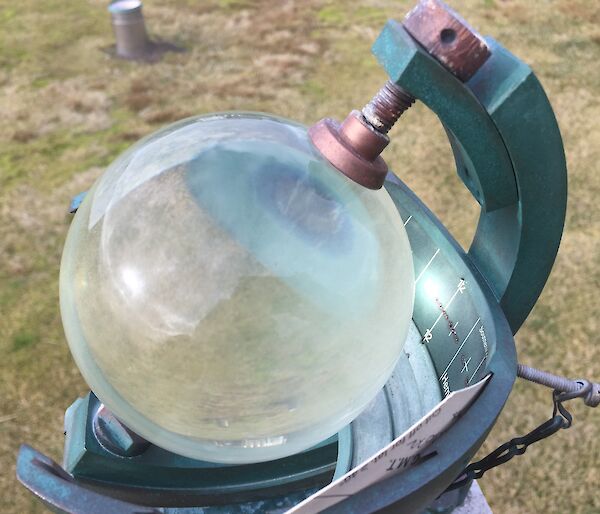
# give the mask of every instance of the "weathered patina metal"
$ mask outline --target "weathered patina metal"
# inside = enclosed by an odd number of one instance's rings
[[[388,139],[378,139],[372,133],[387,134],[399,118],[415,101],[414,95],[394,81],[388,81],[363,109],[360,113],[353,111],[340,126],[335,120],[324,118],[308,130],[315,147],[341,172],[356,182],[370,189],[380,189],[384,183],[387,165],[379,155],[388,143]],[[484,39],[450,8],[440,0],[423,0],[405,17],[404,26],[407,32],[450,72],[463,82],[471,78],[489,57],[489,49]]]
[[[315,145],[331,164],[351,179],[369,189],[381,189],[388,171],[388,166],[379,154],[389,142],[388,137],[377,131],[369,125],[358,111],[353,111],[341,125],[333,119],[325,118],[309,128],[309,135]]]
[[[410,35],[423,46],[428,53],[434,57],[460,80],[464,82],[470,79],[490,56],[490,51],[483,37],[476,31],[458,14],[442,1],[438,0],[425,0],[418,3],[416,7],[407,14],[403,22],[403,26]]]
[[[389,80],[362,110],[362,114],[366,121],[378,131],[386,135],[400,117],[415,101],[414,97],[405,91],[399,86]]]

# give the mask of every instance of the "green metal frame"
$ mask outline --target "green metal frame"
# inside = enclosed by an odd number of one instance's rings
[[[426,105],[437,114],[448,133],[456,161],[458,174],[481,206],[481,215],[469,255],[488,282],[515,333],[526,318],[541,293],[555,259],[562,233],[566,211],[567,183],[566,165],[560,132],[552,109],[542,87],[530,68],[493,40],[488,39],[492,55],[467,84],[460,82],[419,46],[397,21],[389,21],[374,44],[373,51],[391,79]]]

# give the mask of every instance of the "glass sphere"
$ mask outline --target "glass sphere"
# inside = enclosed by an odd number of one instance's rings
[[[303,125],[263,114],[225,113],[182,120],[144,139],[120,156],[93,185],[75,216],[64,248],[60,280],[61,314],[70,349],[86,381],[103,403],[129,428],[160,447],[188,457],[223,463],[245,463],[275,459],[301,451],[332,435],[357,416],[388,379],[401,352],[412,314],[414,283],[411,251],[401,218],[385,188],[374,192],[356,184],[326,162],[314,147]]]

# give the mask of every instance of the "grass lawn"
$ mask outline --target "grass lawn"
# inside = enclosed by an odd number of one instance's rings
[[[387,18],[400,18],[414,3],[403,0],[330,0],[148,0],[144,7],[150,33],[188,49],[187,53],[169,54],[157,65],[138,64],[110,58],[105,50],[114,42],[105,1],[36,0],[0,1],[0,356],[0,510],[5,513],[44,512],[41,506],[15,481],[14,464],[19,443],[27,442],[60,460],[63,442],[62,421],[65,408],[86,389],[64,341],[58,307],[58,274],[61,251],[70,219],[66,212],[71,196],[89,187],[105,166],[132,142],[165,124],[192,114],[224,110],[255,110],[272,112],[310,124],[324,116],[344,117],[351,108],[360,108],[387,78],[370,53],[370,46]],[[531,65],[546,88],[562,130],[569,169],[569,203],[565,233],[555,268],[538,304],[517,336],[521,362],[567,375],[600,378],[600,311],[597,300],[600,290],[600,3],[590,0],[456,0],[451,3],[482,33],[491,35]],[[600,413],[573,403],[574,427],[530,449],[526,455],[488,473],[480,483],[495,513],[600,513]],[[385,157],[397,173],[427,202],[463,244],[468,245],[477,217],[476,205],[454,174],[451,152],[439,122],[421,105],[416,105],[395,127]],[[482,454],[510,438],[525,433],[550,416],[550,392],[519,381],[506,408],[482,450]]]

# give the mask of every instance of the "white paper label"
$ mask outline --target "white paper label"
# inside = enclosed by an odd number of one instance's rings
[[[374,483],[402,472],[410,467],[422,458],[423,452],[438,436],[448,428],[472,402],[478,395],[492,375],[488,375],[479,382],[469,387],[453,392],[416,423],[388,445],[370,458],[341,477],[289,510],[284,514],[315,514],[343,500],[368,486]]]

